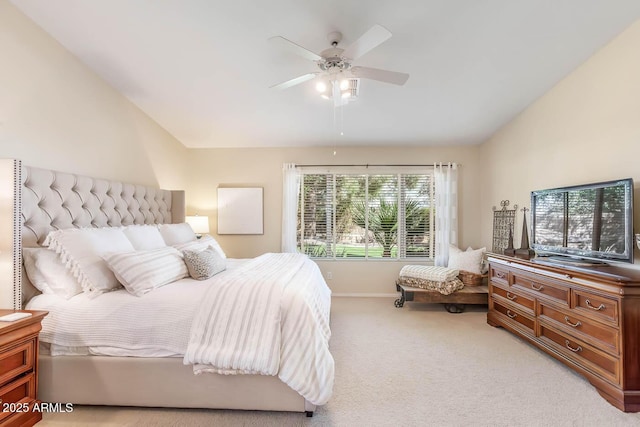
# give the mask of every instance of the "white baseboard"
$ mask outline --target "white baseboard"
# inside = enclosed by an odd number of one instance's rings
[[[392,298],[390,297],[396,298],[398,297],[398,293],[333,293],[332,296],[335,297],[371,297]]]

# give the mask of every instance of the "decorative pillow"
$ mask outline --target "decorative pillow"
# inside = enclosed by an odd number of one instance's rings
[[[211,246],[201,251],[193,250],[187,250],[183,251],[184,258],[189,274],[193,279],[200,280],[205,280],[225,270],[226,268],[226,259],[220,256],[217,250]]]
[[[161,248],[167,246],[156,225],[131,225],[123,228],[123,232],[132,244],[135,250],[149,250]]]
[[[464,251],[453,245],[450,245],[449,250],[449,255],[448,268],[453,269],[461,270],[477,274],[482,274],[482,270],[483,258],[486,248],[482,248],[475,250],[470,248]]]
[[[220,255],[222,258],[227,259],[226,255],[223,250],[219,244],[212,236],[208,235],[203,235],[201,238],[195,241],[185,243],[172,246],[181,251],[190,250],[200,251],[205,249],[209,247],[213,247]]]
[[[119,288],[120,284],[101,256],[107,253],[114,252],[133,252],[134,248],[121,228],[104,227],[106,228],[84,228],[59,230],[51,232],[45,240],[44,245],[59,254],[61,261],[76,279],[84,291],[91,299],[103,293]]]
[[[104,259],[117,278],[127,291],[136,296],[141,296],[150,291],[188,276],[187,268],[180,252],[173,247],[165,247],[153,250],[105,254]]]
[[[76,279],[65,267],[55,252],[45,248],[23,248],[23,260],[27,277],[36,288],[44,294],[54,294],[66,299],[68,299],[82,292],[82,288]]]
[[[162,224],[158,225],[158,229],[166,245],[171,246],[197,240],[197,238],[191,226],[187,223],[182,223],[178,224]]]

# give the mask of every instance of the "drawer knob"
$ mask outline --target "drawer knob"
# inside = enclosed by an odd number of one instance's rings
[[[506,295],[509,300],[515,301],[517,299],[517,295],[513,294],[511,294],[511,293],[507,291]]]
[[[531,285],[532,289],[537,291],[541,291],[545,288],[544,287],[543,285],[539,285],[539,287],[536,287],[535,283],[532,283]]]
[[[605,309],[606,307],[605,305],[601,303],[598,307],[593,306],[588,298],[585,302],[588,308],[598,311]]]
[[[568,316],[565,316],[564,318],[567,324],[573,327],[577,327],[581,326],[581,322],[579,321],[575,322],[577,323],[572,323]]]
[[[513,313],[509,310],[508,309],[506,313],[507,315],[507,316],[513,319],[513,318],[517,317],[517,314],[515,313]]]
[[[565,344],[567,348],[573,352],[581,352],[583,347],[579,346],[576,348],[571,347],[569,340],[565,340]]]
[[[567,279],[571,279],[573,278],[570,274],[566,274],[563,276]]]
[[[503,272],[497,271],[496,273],[496,277],[502,279],[506,278],[505,277],[505,273]]]

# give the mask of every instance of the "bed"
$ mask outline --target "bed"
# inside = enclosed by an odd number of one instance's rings
[[[333,360],[328,350],[330,293],[316,265],[299,254],[266,254],[251,260],[228,260],[226,270],[208,280],[180,279],[140,296],[132,295],[129,289],[120,288],[94,296],[86,291],[67,299],[39,293],[23,273],[22,291],[26,308],[47,310],[51,313],[44,319],[39,360],[39,397],[42,401],[94,405],[263,410],[304,412],[309,416],[330,397],[333,384]],[[179,225],[185,221],[185,193],[110,181],[25,166],[23,170],[22,209],[23,216],[22,239],[24,251],[42,246],[55,230],[95,228],[106,232],[134,227]],[[253,318],[244,311],[279,319],[264,326],[255,339],[250,335],[245,336],[243,345],[259,356],[257,361],[236,353],[231,357],[224,353],[226,334],[206,335],[197,331],[221,329],[224,324],[228,330],[245,328]],[[266,277],[273,277],[269,296],[261,296],[248,284],[259,281],[258,289],[265,287]],[[130,345],[109,342],[113,335],[128,337]],[[171,343],[155,348],[167,336],[175,336]],[[275,298],[276,303],[262,303],[260,298]],[[55,250],[55,239],[46,243]],[[132,345],[149,341],[154,345]]]

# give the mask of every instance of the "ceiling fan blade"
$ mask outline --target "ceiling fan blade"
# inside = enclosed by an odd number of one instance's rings
[[[303,83],[316,77],[317,73],[310,73],[286,81],[272,86],[269,88],[282,89],[286,89],[299,84]]]
[[[283,37],[279,36],[275,36],[268,39],[270,43],[281,48],[289,51],[304,58],[314,61],[317,61],[322,59],[319,55]]]
[[[342,55],[347,58],[354,60],[360,57],[384,42],[392,36],[391,32],[379,24],[376,24],[365,33],[357,40],[345,49]]]
[[[365,78],[398,85],[404,85],[409,78],[409,74],[392,71],[373,68],[356,66],[351,68],[351,72],[354,77]]]

